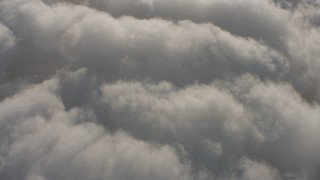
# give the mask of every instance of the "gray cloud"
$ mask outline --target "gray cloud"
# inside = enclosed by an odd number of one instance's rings
[[[216,0],[210,1],[202,0],[198,1],[186,0],[179,1],[157,0],[124,0],[120,1],[108,0],[100,0],[92,1],[84,0],[80,1],[68,0],[67,2],[86,5],[97,9],[106,11],[116,17],[127,15],[133,16],[139,18],[148,18],[159,17],[171,20],[183,20],[187,19],[199,23],[203,23],[210,22],[235,34],[247,37],[253,37],[257,39],[261,39],[277,47],[283,47],[283,38],[285,38],[290,30],[290,23],[287,21],[289,17],[289,13],[275,6],[274,4],[267,0],[260,1],[244,0],[236,0],[228,1]],[[66,2],[63,0],[47,0],[46,2],[50,4],[57,2]]]
[[[239,0],[225,1],[219,0],[179,1],[157,0],[84,0],[80,1],[66,0],[1,0],[0,8],[0,179],[8,180],[15,179],[40,180],[67,179],[185,179],[244,179],[320,179],[319,135],[320,119],[319,42],[320,38],[319,23],[319,1],[291,0]]]
[[[291,0],[272,1],[266,0],[261,1],[243,0],[224,1],[220,0],[208,1],[193,1],[189,0],[177,1],[150,0],[144,1],[128,0],[116,1],[110,0],[84,1],[75,1],[69,0],[68,2],[87,6],[107,12],[116,17],[129,15],[139,19],[151,19],[157,17],[169,20],[179,21],[182,20],[189,20],[196,23],[205,23],[209,22],[233,34],[244,37],[249,37],[264,43],[274,49],[279,53],[285,56],[290,64],[286,81],[290,81],[297,90],[310,101],[313,99],[319,99],[317,92],[319,83],[315,77],[319,77],[318,71],[311,70],[314,66],[318,66],[318,51],[312,51],[313,48],[305,47],[311,45],[315,49],[319,49],[319,45],[304,39],[310,39],[314,40],[318,38],[319,34],[319,29],[312,26],[319,24],[319,18],[318,14],[319,6],[319,1],[312,1],[303,0],[299,1]],[[45,3],[54,4],[60,0],[49,0]],[[304,76],[303,80],[299,79]],[[281,3],[284,7],[280,6]]]
[[[12,32],[4,25],[0,23],[0,72],[0,82],[2,82],[5,75],[5,67],[7,63],[8,53],[9,55],[9,53],[15,45],[16,41],[16,39]]]
[[[263,76],[275,78],[284,74],[287,68],[286,58],[272,49],[252,39],[240,38],[222,30],[210,24],[195,24],[189,21],[182,21],[177,24],[159,19],[151,20],[139,20],[128,17],[116,19],[105,13],[103,14],[81,6],[61,5],[50,7],[40,2],[34,3],[28,1],[15,4],[3,4],[3,8],[8,14],[12,14],[13,18],[6,20],[13,28],[17,29],[17,33],[25,38],[27,42],[32,41],[34,48],[41,48],[45,52],[57,53],[56,58],[66,59],[64,64],[68,64],[72,67],[87,67],[109,81],[119,78],[136,78],[140,79],[146,76],[156,80],[167,80],[183,85],[196,80],[206,82],[229,75],[235,75],[245,72],[252,72]],[[61,61],[53,59],[42,59],[47,53],[37,55],[41,65],[50,63],[54,67],[61,67]],[[23,32],[19,32],[16,22],[22,21],[26,24]],[[20,9],[17,13],[10,9]],[[29,41],[28,37],[36,37]],[[34,65],[33,67],[30,73],[34,73]],[[42,66],[38,71],[44,71]],[[30,58],[34,59],[32,54]]]
[[[215,85],[194,85],[182,90],[177,90],[169,84],[165,83],[157,85],[145,85],[121,82],[114,85],[107,85],[103,87],[103,99],[110,107],[111,125],[125,130],[140,138],[171,144],[180,143],[197,163],[203,164],[210,169],[220,172],[229,168],[244,156],[249,156],[249,158],[261,160],[270,164],[281,172],[284,178],[289,174],[295,173],[293,169],[300,169],[317,166],[310,157],[318,158],[316,154],[311,155],[319,150],[318,146],[310,146],[320,143],[316,139],[318,133],[320,110],[318,106],[313,107],[299,97],[290,86],[284,84],[262,83],[258,80],[250,76],[245,76],[232,83],[220,82]],[[307,178],[319,177],[316,169],[307,172]],[[289,150],[285,154],[281,150]]]
[[[1,53],[5,53],[6,50],[10,49],[15,45],[15,41],[16,41],[14,36],[12,32],[5,26],[2,24],[0,24],[0,31],[1,35],[0,37],[1,37],[0,41],[1,49]]]
[[[103,179],[191,179],[189,165],[180,163],[179,159],[172,147],[167,145],[161,146],[134,139],[123,133],[119,132],[114,134],[106,133],[103,128],[98,125],[93,123],[94,115],[88,111],[76,108],[69,111],[65,111],[62,103],[57,96],[56,92],[59,88],[59,84],[56,78],[47,81],[42,84],[31,87],[3,101],[0,106],[1,139],[1,171],[0,175],[1,179]],[[90,120],[85,122],[80,122],[83,120]]]

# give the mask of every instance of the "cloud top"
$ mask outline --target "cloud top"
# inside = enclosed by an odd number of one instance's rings
[[[233,0],[229,1],[215,0],[181,0],[177,1],[161,0],[80,0],[1,0],[0,8],[0,179],[52,180],[57,179],[110,179],[114,180],[137,179],[179,179],[183,180],[234,179],[252,180],[257,179],[320,179],[319,163],[320,93],[320,58],[319,2],[303,0]]]

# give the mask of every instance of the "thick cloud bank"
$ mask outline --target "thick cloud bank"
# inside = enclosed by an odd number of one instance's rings
[[[320,176],[320,1],[313,0],[136,0],[0,0],[0,180],[65,180],[69,179],[134,180],[185,180],[236,179],[251,180],[262,179],[269,180],[306,179],[317,180]]]

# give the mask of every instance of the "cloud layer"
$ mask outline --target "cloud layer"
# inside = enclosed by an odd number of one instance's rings
[[[233,0],[229,1],[215,0],[182,0],[176,1],[159,0],[0,0],[0,179],[52,180],[57,179],[179,179],[183,180],[208,179],[320,179],[319,137],[320,121],[320,56],[319,1],[295,0]]]

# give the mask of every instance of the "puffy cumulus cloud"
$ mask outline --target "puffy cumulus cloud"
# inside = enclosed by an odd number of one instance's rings
[[[291,70],[290,75],[295,78],[292,80],[292,84],[307,100],[311,101],[315,101],[319,102],[319,98],[320,98],[319,94],[320,86],[318,76],[319,78],[319,69],[320,65],[318,60],[319,54],[318,47],[320,43],[316,40],[320,38],[319,29],[312,29],[307,32],[305,32],[303,36],[297,37],[301,38],[301,42],[297,43],[293,41],[290,42],[289,48],[291,52],[290,57],[292,60]]]
[[[139,18],[148,18],[159,17],[177,21],[187,19],[198,23],[209,22],[217,25],[235,34],[248,37],[253,37],[258,39],[262,39],[275,46],[281,47],[283,42],[282,39],[287,35],[290,30],[290,22],[287,21],[289,13],[277,7],[271,2],[267,0],[258,1],[252,0],[230,0],[232,1],[214,0],[210,1],[206,0],[200,0],[196,1],[190,0],[171,1],[167,0],[122,0],[118,1],[112,0],[98,0],[94,1],[86,0],[77,1],[73,0],[48,0],[44,2],[51,4],[58,2],[69,2],[78,4],[82,4],[87,6],[106,11],[116,17],[127,15],[133,16]]]
[[[104,86],[102,90],[103,94],[102,98],[109,108],[110,113],[108,119],[102,122],[115,129],[121,128],[139,138],[146,139],[149,141],[153,141],[172,144],[177,146],[182,145],[182,148],[186,150],[194,161],[211,169],[221,170],[219,161],[223,158],[227,150],[234,151],[235,154],[242,150],[238,145],[245,140],[241,134],[246,132],[249,121],[243,107],[238,103],[229,95],[219,91],[213,87],[201,87],[196,86],[180,91],[175,91],[168,83],[162,83],[158,85],[142,85],[138,83],[129,83],[121,82],[117,84]],[[230,142],[222,145],[222,141]],[[226,163],[228,161],[220,161]]]
[[[47,179],[86,179],[90,178],[99,179],[210,179],[214,178],[223,179],[254,179],[258,177],[269,179],[317,179],[319,175],[318,166],[320,162],[318,153],[320,149],[318,136],[320,109],[318,104],[311,105],[305,100],[288,84],[270,82],[264,82],[250,75],[246,75],[231,81],[220,80],[210,84],[193,84],[183,88],[179,88],[168,82],[159,83],[123,81],[94,86],[98,84],[84,68],[74,72],[63,71],[49,80],[37,85],[30,85],[14,95],[3,100],[0,105],[1,147],[1,179],[25,178],[34,179],[40,178]],[[81,90],[78,86],[87,86],[91,88]],[[72,89],[79,100],[72,97]],[[67,111],[64,104],[70,104]],[[101,115],[102,110],[105,114]]]
[[[8,180],[15,179],[40,180],[65,179],[221,179],[310,179],[315,180],[320,178],[319,134],[320,124],[320,62],[319,1],[299,0],[233,0],[229,1],[215,0],[182,0],[176,1],[158,0],[0,0],[0,179]]]
[[[218,174],[224,171],[231,173],[234,164],[242,163],[242,157],[252,158],[270,164],[271,168],[281,172],[283,178],[292,175],[299,177],[315,178],[319,176],[317,167],[319,162],[313,158],[319,159],[317,153],[319,149],[317,137],[318,136],[320,109],[318,105],[311,106],[297,94],[293,88],[286,84],[263,83],[251,76],[243,76],[232,83],[224,81],[215,83],[211,85],[193,85],[181,90],[175,88],[166,82],[155,85],[126,82],[119,82],[115,84],[106,85],[102,87],[102,99],[107,105],[109,113],[109,119],[105,119],[106,123],[114,129],[123,129],[136,137],[144,139],[183,147],[186,152],[190,153],[190,158],[199,166],[203,165]],[[252,163],[244,163],[244,176],[256,177],[254,173],[272,173],[267,176],[273,177],[274,171],[262,164],[256,167],[257,169],[249,170]]]
[[[13,96],[6,99],[0,104],[1,142],[1,150],[0,154],[1,164],[0,175],[1,179],[114,179],[193,179],[190,175],[190,168],[187,162],[182,164],[179,159],[173,148],[167,145],[158,145],[134,139],[122,132],[118,132],[113,134],[107,132],[100,126],[94,123],[94,115],[88,111],[76,108],[66,112],[62,103],[57,94],[60,85],[57,79],[52,79],[38,85],[32,86]]]
[[[19,1],[15,3],[4,1],[1,6],[3,11],[11,16],[4,16],[4,21],[11,26],[14,31],[25,40],[32,50],[41,49],[45,52],[49,51],[56,58],[61,59],[45,58],[47,53],[37,54],[35,58],[30,53],[30,48],[27,53],[27,59],[22,61],[32,61],[29,66],[21,70],[29,69],[28,74],[43,74],[42,70],[68,65],[72,67],[86,67],[100,76],[105,80],[110,81],[120,78],[130,78],[141,79],[149,77],[155,80],[167,80],[182,85],[195,81],[207,82],[213,79],[231,75],[237,75],[247,71],[266,77],[278,78],[288,70],[286,58],[276,51],[254,40],[235,36],[211,24],[196,24],[189,21],[182,21],[176,24],[172,22],[158,19],[140,20],[127,17],[116,19],[106,13],[101,13],[85,7],[62,4],[49,6],[39,1]],[[19,63],[13,63],[11,68],[17,71]],[[35,69],[34,63],[39,61],[40,67]],[[24,26],[22,33],[20,26]],[[53,64],[47,68],[47,64]]]
[[[107,12],[115,17],[128,16],[133,16],[139,19],[152,19],[157,17],[178,22],[182,20],[189,20],[195,23],[210,23],[236,35],[254,39],[267,45],[274,49],[279,53],[285,56],[290,64],[286,81],[290,81],[297,90],[310,101],[314,98],[319,101],[318,89],[320,84],[315,77],[319,77],[318,64],[318,52],[311,49],[318,49],[320,45],[304,39],[317,40],[320,33],[318,27],[313,27],[319,25],[319,1],[315,0],[265,0],[261,1],[249,0],[234,0],[230,1],[216,0],[209,1],[205,0],[196,1],[190,0],[173,1],[161,0],[123,0],[119,1],[107,0],[98,0],[92,1],[84,0],[80,1],[66,0],[46,0],[46,4],[55,4],[58,2],[67,2],[86,6]],[[312,70],[315,66],[317,70]]]

